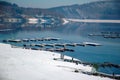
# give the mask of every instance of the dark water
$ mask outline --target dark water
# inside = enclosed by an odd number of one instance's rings
[[[65,25],[49,26],[34,26],[36,25],[31,26],[27,26],[21,27],[21,25],[17,25],[14,27],[18,26],[20,26],[15,29],[7,31],[0,31],[0,40],[7,39],[13,39],[20,38],[18,39],[29,38],[37,38],[48,37],[52,37],[61,38],[61,40],[57,41],[52,41],[54,42],[49,41],[35,42],[34,43],[74,43],[89,42],[94,42],[102,44],[102,46],[97,46],[95,47],[91,46],[81,47],[83,46],[71,47],[67,47],[75,50],[75,52],[64,52],[64,54],[65,54],[72,57],[79,59],[82,61],[89,62],[94,62],[99,63],[108,62],[116,64],[120,64],[120,38],[114,38],[116,39],[108,38],[104,38],[101,36],[88,36],[88,34],[100,34],[102,32],[115,32],[120,33],[120,24],[105,24],[83,23],[70,23]],[[99,71],[100,71],[111,74],[114,72],[116,74],[120,74],[120,70],[115,68],[100,68]],[[18,44],[16,45],[20,45],[22,44]],[[13,27],[15,26],[11,26]],[[30,42],[32,43],[34,42]]]

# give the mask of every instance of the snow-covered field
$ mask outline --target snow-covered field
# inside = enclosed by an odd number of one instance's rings
[[[84,66],[80,64],[78,65],[77,65],[74,63],[65,62],[61,61],[53,60],[53,58],[59,58],[60,56],[60,54],[54,53],[53,52],[41,51],[29,50],[17,48],[11,48],[11,46],[7,44],[4,44],[0,43],[0,80],[112,80],[108,78],[94,76],[81,73],[82,72],[77,73],[73,72],[76,70],[74,69],[79,69],[83,71],[88,71],[89,73],[92,69],[92,68],[88,66]],[[72,59],[69,57],[65,56],[65,58],[69,58]]]

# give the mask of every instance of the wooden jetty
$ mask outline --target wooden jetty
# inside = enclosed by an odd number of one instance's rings
[[[51,38],[43,38],[43,41],[51,41]]]
[[[104,38],[110,38],[115,39],[116,38],[120,38],[120,33],[118,32],[102,32],[99,34],[88,34],[88,36],[102,36]]]
[[[56,41],[60,40],[60,38],[51,38],[52,41]]]
[[[30,46],[35,46],[37,44],[32,44],[34,43],[30,44]]]
[[[59,48],[54,50],[57,52],[65,52],[64,48]]]
[[[66,52],[64,51],[74,52],[74,50],[73,49],[63,48],[46,48],[46,51],[57,52]]]
[[[75,45],[80,46],[84,46],[82,47],[86,46],[86,45],[82,43],[78,43]]]
[[[102,37],[106,38],[110,38],[115,39],[116,38],[120,38],[120,36],[115,36],[109,35],[111,36],[107,35],[106,37],[106,35]]]
[[[66,51],[62,48],[55,49],[53,48],[47,48],[44,50],[54,52],[64,52]]]
[[[56,50],[53,48],[47,48],[44,50],[54,52]]]
[[[69,46],[73,46],[73,47],[77,46],[77,43],[67,43],[64,45]]]
[[[29,42],[31,40],[27,39],[22,39],[23,42]]]
[[[12,42],[17,43],[22,41],[19,39],[8,39],[10,40],[6,40],[6,42]],[[4,41],[5,43],[5,40]]]
[[[70,46],[74,47],[79,46],[83,46],[83,47],[88,45],[91,46],[100,46],[102,45],[98,43],[88,42],[84,42],[82,43],[62,43],[64,44],[60,43],[55,43],[55,46],[62,46],[63,47]]]
[[[29,48],[32,50],[40,50],[37,48]]]
[[[66,46],[70,46],[74,47],[79,46],[87,46],[85,45],[94,46],[101,46],[101,44],[97,43],[88,42],[85,42],[81,43],[60,43],[46,44],[35,44],[30,46],[39,46],[37,47],[50,46],[51,47],[60,46],[65,48]],[[42,39],[44,38],[38,39],[32,38],[34,39],[13,39],[3,40],[3,42],[12,42],[16,43],[23,42],[27,42],[31,41],[35,42],[39,40],[42,41],[48,41],[53,40],[57,40],[60,38],[46,38]],[[24,45],[25,47],[25,44]]]
[[[23,47],[28,46],[33,46],[42,47],[47,46],[54,47],[56,45],[52,44],[46,44],[44,43],[40,44],[36,44],[33,43],[29,44],[23,44]]]
[[[46,45],[44,46],[55,47],[55,45],[53,44],[44,44]]]
[[[65,42],[66,46],[70,46],[74,47],[79,46],[85,46],[85,44],[81,43],[66,43]]]
[[[64,48],[65,51],[74,52],[74,50],[72,49]]]
[[[24,47],[24,49],[32,49],[29,47]]]
[[[46,45],[44,44],[35,44],[35,46],[40,47],[44,47]]]
[[[103,36],[103,34],[88,34],[88,36]]]
[[[71,47],[82,46],[87,46],[85,45],[94,46],[100,46],[102,45],[98,43],[88,42],[84,42],[82,43],[55,43],[49,44],[45,43],[39,44],[26,44],[22,45],[25,47],[26,46],[33,46],[42,47],[47,46],[45,47],[49,46],[47,47],[53,47],[54,48],[58,46],[62,47],[66,49],[67,46],[73,46]]]
[[[59,48],[54,51],[58,51],[65,52],[65,51],[74,52],[74,50],[73,49],[63,48]]]
[[[34,43],[30,44],[23,44],[23,47],[33,47],[37,44],[32,44]]]
[[[74,47],[79,46],[86,46],[82,43],[54,43],[55,46],[62,46],[63,47],[70,46]]]
[[[2,40],[2,42],[8,42],[10,40]]]
[[[98,65],[101,67],[111,67],[120,68],[120,65],[107,62],[105,62],[101,64]]]
[[[44,39],[42,38],[36,38],[37,41],[44,41]]]
[[[7,39],[2,41],[5,42],[24,42],[35,41],[33,42],[40,41],[57,41],[61,38],[52,38],[48,37],[46,38],[32,38],[20,39]]]
[[[25,49],[36,50],[44,50],[41,48],[37,48],[31,47],[33,48],[29,47],[25,46],[27,47],[22,48]]]
[[[44,49],[38,48],[29,48],[32,50],[42,50]]]
[[[55,46],[60,46],[65,47],[66,45],[67,44],[58,43],[54,43]]]
[[[101,32],[101,34],[118,34],[119,36],[120,32],[113,32],[107,31],[105,32]]]
[[[29,39],[29,41],[34,41],[34,42],[38,40],[34,38],[33,39]]]

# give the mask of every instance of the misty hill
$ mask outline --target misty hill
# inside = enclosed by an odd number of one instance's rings
[[[36,15],[45,15],[58,16],[56,17],[60,16],[58,17],[63,17],[63,16],[53,12],[46,10],[48,9],[34,8],[28,8],[20,7],[16,4],[8,3],[10,2],[0,1],[0,18],[1,16],[4,17],[21,17],[21,15],[26,15],[27,17],[31,17],[32,15],[32,17]]]
[[[118,0],[109,0],[107,1],[103,1],[93,2],[81,5],[77,5],[65,6],[58,7],[46,9],[34,8],[28,8],[20,7],[15,4],[7,3],[9,2],[0,1],[0,16],[15,17],[21,17],[22,14],[30,16],[41,15],[41,14],[54,16],[58,17],[73,18],[88,19],[120,19],[120,1]]]
[[[53,11],[60,14],[64,15],[64,17],[69,18],[80,18],[85,19],[83,18],[87,19],[85,18],[90,19],[120,19],[120,1],[118,0],[110,0],[106,1],[103,1],[93,2],[81,5],[77,5],[65,6],[48,9],[51,11]]]
[[[12,4],[4,1],[0,1],[0,17],[9,17],[7,16],[11,17],[9,16],[15,16],[16,17],[19,13],[19,8],[16,4]]]

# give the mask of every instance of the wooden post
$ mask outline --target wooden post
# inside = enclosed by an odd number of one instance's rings
[[[72,56],[72,61],[73,63],[74,59]]]
[[[60,58],[63,59],[64,59],[64,54],[61,53]]]

